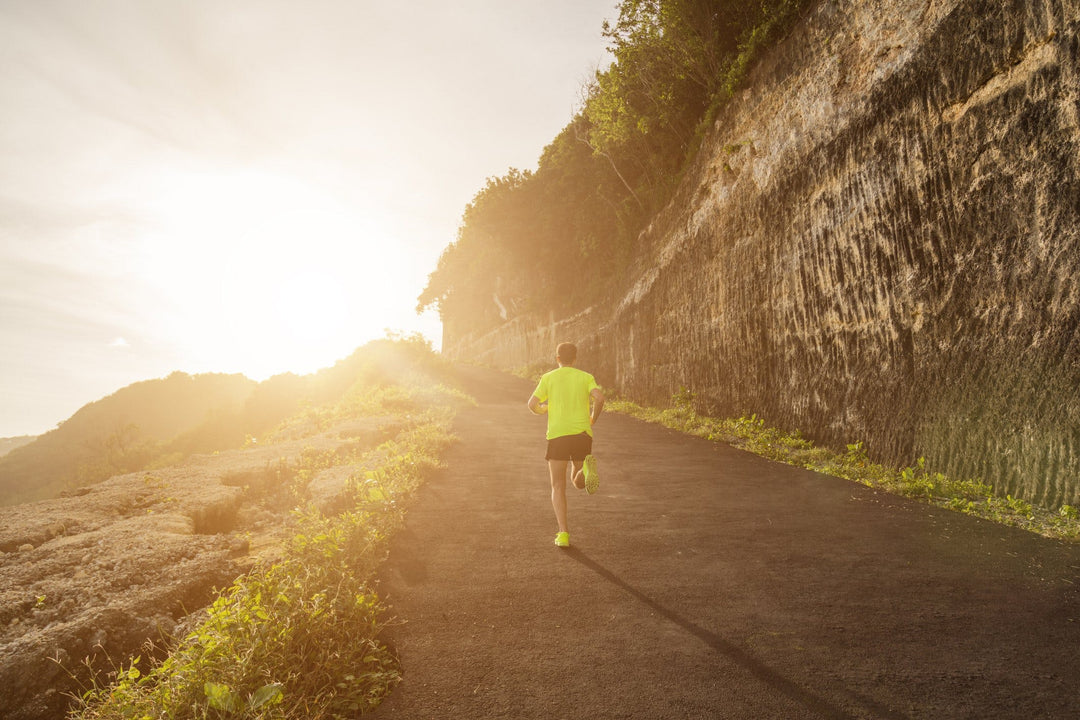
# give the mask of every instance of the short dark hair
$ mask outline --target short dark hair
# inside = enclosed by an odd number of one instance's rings
[[[558,345],[556,351],[557,357],[563,364],[571,364],[576,360],[577,348],[573,343],[563,342]]]

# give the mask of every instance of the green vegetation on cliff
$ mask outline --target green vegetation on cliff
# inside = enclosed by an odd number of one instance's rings
[[[582,106],[575,117],[543,151],[536,172],[511,169],[503,177],[491,178],[465,209],[457,239],[444,251],[419,300],[418,309],[436,305],[444,321],[459,331],[484,330],[524,311],[542,309],[565,313],[584,307],[602,297],[630,260],[638,233],[670,199],[685,168],[694,157],[718,107],[729,100],[762,48],[782,35],[810,0],[764,0],[760,4],[735,0],[623,0],[617,21],[602,28],[615,61],[583,88]],[[581,281],[586,271],[591,281]]]

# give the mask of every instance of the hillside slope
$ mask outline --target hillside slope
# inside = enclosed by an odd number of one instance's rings
[[[193,454],[240,448],[274,429],[278,424],[302,410],[339,399],[355,384],[391,382],[404,371],[395,354],[398,343],[407,348],[427,348],[424,340],[414,337],[398,340],[383,339],[369,342],[333,365],[303,377],[288,372],[257,383],[241,375],[172,373],[167,378],[136,383],[87,405],[50,432],[0,458],[0,506],[57,497],[63,491],[90,485],[112,476],[176,463]]]
[[[17,436],[19,437],[0,438],[0,457],[6,455],[16,448],[21,447],[35,440],[37,436]]]
[[[378,502],[397,508],[389,494],[403,490],[402,476],[416,481],[435,460],[403,452],[410,434],[432,429],[435,416],[447,420],[462,397],[444,386],[449,374],[425,343],[374,341],[325,371],[285,382],[286,387],[302,387],[306,398],[323,398],[304,405],[273,430],[247,447],[187,457],[181,462],[117,476],[65,493],[64,497],[0,508],[0,686],[0,717],[12,720],[51,720],[66,716],[75,693],[88,687],[93,669],[103,695],[110,694],[109,673],[134,661],[144,671],[207,618],[198,611],[251,569],[265,571],[307,541],[296,538],[342,513],[359,518],[358,493],[370,499],[382,480]],[[378,549],[351,547],[350,562],[374,562]],[[200,702],[205,702],[202,681],[192,686]],[[332,699],[336,690],[332,682],[319,692]],[[383,533],[398,515],[387,511]],[[343,663],[341,674],[359,671]],[[106,717],[94,708],[85,717]]]
[[[209,374],[193,376],[177,372],[165,378],[134,383],[105,398],[88,404],[54,429],[0,458],[0,503],[6,504],[55,496],[62,489],[107,477],[113,473],[135,470],[158,452],[157,446],[197,427],[214,415],[230,415],[237,412],[253,393],[257,383],[240,375]]]

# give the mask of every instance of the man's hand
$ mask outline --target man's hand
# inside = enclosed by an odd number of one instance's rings
[[[548,405],[547,401],[541,401],[534,395],[529,398],[528,407],[531,412],[538,415],[542,415],[548,413]]]

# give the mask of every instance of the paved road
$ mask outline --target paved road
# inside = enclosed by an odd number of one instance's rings
[[[420,490],[382,572],[381,591],[402,623],[388,633],[402,660],[405,679],[376,712],[376,717],[430,718],[1077,718],[1080,710],[1080,548],[869,490],[857,484],[764,460],[747,453],[617,415],[605,413],[596,426],[595,452],[600,462],[601,486],[596,496],[570,491],[571,550],[557,549],[543,450],[543,420],[525,409],[532,384],[494,371],[462,368],[462,382],[481,404],[460,414],[454,430],[461,440],[447,453],[445,469]]]

